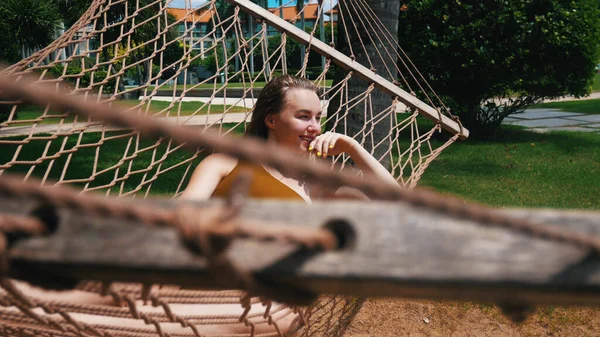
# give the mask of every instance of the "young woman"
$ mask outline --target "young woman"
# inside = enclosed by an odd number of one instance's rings
[[[370,173],[392,183],[396,182],[389,172],[352,138],[338,133],[328,132],[321,134],[320,124],[321,114],[321,103],[317,94],[317,88],[308,80],[290,76],[281,76],[270,81],[263,89],[256,103],[247,135],[263,138],[270,143],[274,143],[289,151],[308,157],[311,152],[321,159],[346,152],[361,171]],[[317,198],[334,197],[342,192],[326,193],[318,186],[307,184],[303,181],[288,177],[271,168],[243,162],[221,154],[214,154],[209,156],[198,165],[182,197],[189,200],[201,200],[216,196],[226,196],[236,176],[242,170],[249,167],[253,172],[253,179],[249,194],[254,198],[294,199],[309,202]],[[17,282],[15,286],[35,299],[49,301],[57,300],[67,303],[114,307],[124,305],[115,303],[111,297],[75,290],[55,293]],[[171,304],[171,309],[174,314],[183,317],[190,315],[241,315],[241,308],[239,304]],[[155,326],[138,319],[112,317],[81,313],[71,313],[71,317],[85,324],[117,327],[123,329],[153,330]],[[277,319],[278,328],[263,322],[255,325],[255,334],[282,332],[286,336],[294,336],[300,326],[299,316],[291,313]],[[216,334],[248,334],[251,329],[242,323],[232,324],[216,324],[210,325],[202,325],[196,326],[202,335]],[[191,334],[193,330],[178,323],[162,322],[161,331],[169,333]],[[137,300],[136,307],[138,311],[149,314],[164,311]],[[250,315],[258,316],[257,320],[261,320],[265,309],[257,304],[251,307]]]
[[[345,153],[353,160],[357,168],[392,183],[397,183],[392,175],[368,152],[353,138],[334,132],[321,133],[320,121],[322,113],[320,100],[317,94],[317,87],[307,79],[286,75],[270,80],[262,90],[255,105],[251,121],[245,135],[264,138],[269,143],[274,143],[288,150],[307,157],[312,152],[318,157],[324,158]],[[317,186],[284,175],[273,168],[241,162],[236,159],[220,154],[213,154],[204,159],[196,168],[186,189],[181,197],[190,200],[204,200],[212,196],[221,197],[226,195],[239,172],[245,168],[253,171],[253,181],[248,196],[256,198],[296,199],[308,202],[318,198],[336,197],[345,194],[349,190],[340,190],[330,193]]]
[[[317,88],[311,81],[301,78],[286,75],[270,80],[262,90],[255,104],[251,121],[245,135],[262,138],[268,143],[274,143],[287,150],[308,158],[311,152],[321,159],[345,153],[353,160],[357,168],[392,183],[397,183],[391,174],[368,152],[354,139],[342,134],[331,132],[321,133],[321,102],[317,94]],[[366,198],[362,193],[348,188],[336,190],[332,193],[312,184],[287,176],[272,168],[241,161],[222,154],[212,154],[203,160],[196,168],[186,189],[181,196],[185,200],[203,200],[212,197],[226,197],[238,174],[243,170],[250,169],[253,174],[249,194],[250,198],[267,198],[303,200],[309,203],[318,198],[336,198],[341,197]],[[298,316],[290,315],[280,322],[281,329],[289,336],[294,335],[298,327]],[[260,325],[263,333],[274,332],[271,326]]]

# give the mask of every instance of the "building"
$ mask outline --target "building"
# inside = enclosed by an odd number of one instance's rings
[[[333,23],[331,24],[336,24],[338,20],[339,10],[337,4],[333,9],[326,11],[327,12],[323,13],[331,18],[325,22],[330,21]]]
[[[210,36],[205,35],[212,30],[212,19],[213,11],[209,10],[190,10],[178,8],[169,8],[168,12],[173,15],[180,22],[177,27],[179,34],[185,36],[184,40],[192,49],[201,51],[202,53],[213,44],[214,39]],[[305,5],[303,18],[296,5],[292,5],[281,8],[270,8],[269,11],[281,17],[285,20],[296,25],[299,28],[310,29],[314,27],[317,21],[319,9],[317,3]],[[337,20],[337,8],[323,14],[332,14],[332,17],[325,16],[327,23],[331,20],[335,23]],[[247,22],[242,22],[242,28],[245,37],[250,37],[250,32]],[[271,37],[280,33],[275,28],[269,26],[267,34]],[[261,24],[259,20],[254,20],[254,33],[258,32],[261,28]],[[216,31],[218,37],[220,31]]]
[[[199,50],[203,56],[204,54],[204,50],[213,45],[214,40],[211,36],[206,34],[212,29],[212,20],[213,10],[190,10],[178,8],[169,8],[168,13],[172,14],[178,22],[180,21],[177,26],[177,30],[180,36],[184,36],[184,43],[185,43],[194,50]]]
[[[298,28],[302,28],[302,18],[301,14],[298,10],[297,6],[288,6],[284,7],[280,10],[279,8],[270,8],[269,11],[276,15],[280,16],[285,20],[296,25]],[[304,29],[314,27],[317,21],[318,15],[318,4],[307,4],[304,8],[303,15],[304,13]],[[268,35],[270,36],[278,34],[278,31],[271,27],[269,27]]]

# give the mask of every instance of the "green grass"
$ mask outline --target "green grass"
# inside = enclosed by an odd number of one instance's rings
[[[600,90],[600,74],[596,74],[595,77],[594,82],[592,86],[592,92],[599,92]]]
[[[496,140],[488,142],[478,142],[466,141],[453,144],[438,157],[426,171],[420,182],[420,186],[425,186],[472,201],[499,207],[540,207],[596,209],[600,208],[598,200],[600,193],[600,133],[554,132],[542,134],[527,131],[519,127],[503,126]]]
[[[99,149],[99,154],[96,172],[99,172],[113,165],[117,164],[122,157],[128,144],[127,138],[109,140],[99,147],[94,146],[100,141],[101,133],[87,133],[82,136],[80,144],[90,146],[80,148],[73,154],[67,169],[65,179],[81,179],[90,177],[93,172],[96,147]],[[125,162],[119,166],[119,172],[111,170],[104,174],[97,175],[88,187],[100,186],[110,183],[116,174],[120,177],[127,172],[128,166],[131,162],[133,171],[145,169],[150,165],[153,151],[148,151],[141,154],[136,158]],[[29,168],[33,167],[33,175],[38,177],[43,176],[51,163],[52,165],[48,178],[52,180],[59,180],[64,166],[68,156],[63,154],[53,163],[48,159],[41,164],[34,166],[29,164],[15,165],[7,171],[25,174]],[[154,193],[159,194],[172,193],[179,182],[176,176],[184,173],[181,169],[176,169],[162,176],[152,187]],[[19,161],[33,160],[39,157],[44,151],[46,141],[32,141],[24,146],[19,156]],[[169,167],[190,156],[180,150],[168,156],[162,167]],[[134,174],[125,182],[124,191],[131,191],[143,178],[143,174]],[[0,153],[0,162],[5,163],[16,149],[16,145],[2,145],[3,149]],[[46,155],[52,155],[59,152],[62,142],[52,142]],[[76,145],[78,137],[69,137],[64,149],[73,149]],[[156,149],[155,155],[159,158],[166,152],[166,144],[161,144]],[[143,140],[139,144],[139,149],[149,148],[156,143],[153,141]],[[157,166],[148,172],[148,179],[156,172]],[[106,136],[114,136],[125,132],[111,132]],[[133,154],[133,148],[129,147],[128,155]],[[85,182],[75,185],[84,186]],[[120,188],[119,184],[116,189]]]
[[[150,101],[149,111],[153,111],[153,114],[160,116],[167,116],[165,115],[173,116],[177,116],[177,110],[180,109],[180,114],[183,116],[187,116],[195,114],[223,113],[227,108],[229,112],[245,112],[249,109],[243,107],[227,105],[229,106],[210,104],[206,104],[202,102],[183,102],[175,103],[172,107],[168,108],[173,102],[159,101],[153,101]],[[132,107],[142,103],[137,100],[124,100],[117,103],[127,107]],[[147,105],[146,103],[141,109],[146,109]],[[164,111],[166,109],[170,110]]]
[[[77,135],[69,137],[63,144],[63,138],[50,142],[50,146],[46,149],[47,140],[32,140],[23,146],[19,154],[18,161],[23,162],[37,159],[44,154],[48,157],[63,152],[56,160],[45,160],[42,164],[18,163],[5,171],[25,175],[31,168],[33,176],[42,177],[50,166],[49,179],[56,181],[60,179],[67,159],[69,163],[64,179],[83,179],[109,168],[105,173],[96,175],[88,187],[102,186],[110,183],[116,177],[122,177],[126,175],[131,164],[130,176],[124,182],[122,191],[130,191],[135,188],[143,181],[148,181],[157,171],[172,167],[191,157],[190,153],[181,149],[173,151],[174,146],[168,147],[168,142],[158,142],[152,139],[141,139],[117,136],[128,134],[127,131],[106,132],[103,139],[100,132],[83,133],[80,141]],[[188,165],[182,165],[159,175],[157,179],[152,183],[151,194],[159,194],[173,195]],[[0,154],[0,164],[10,162],[19,144],[2,144]],[[195,167],[207,153],[203,153],[199,157],[192,161],[191,168]],[[226,130],[233,128],[237,124],[222,124],[222,128]],[[70,159],[64,152],[75,148],[79,144]],[[3,138],[3,140],[19,141],[24,137]],[[233,134],[240,134],[244,128],[233,129]],[[156,163],[170,150],[161,165]],[[129,157],[126,161],[120,162],[126,152]],[[113,192],[121,187],[120,183],[112,188]],[[98,148],[97,163],[93,162]],[[87,182],[82,182],[74,185],[84,186]],[[144,184],[143,193],[150,184]],[[133,156],[136,149],[141,152]],[[151,166],[152,161],[157,164]],[[41,134],[36,136],[41,137],[45,135]]]
[[[546,108],[559,109],[564,111],[573,112],[585,113],[592,114],[600,114],[600,99],[593,99],[589,100],[569,101],[562,102],[558,102],[544,103],[533,105],[528,108]],[[600,74],[596,74],[594,82],[592,86],[592,92],[600,92]]]
[[[529,107],[530,108],[539,108],[558,109],[563,111],[583,113],[592,114],[600,114],[600,99],[592,99],[588,100],[569,101],[559,102],[554,102],[537,104]]]
[[[169,108],[171,102],[159,101],[151,101],[149,108],[147,103],[140,107],[143,112],[148,108],[149,114],[155,116],[177,116],[177,110],[180,109],[180,116],[189,116],[194,114],[198,115],[213,114],[219,114],[224,112],[226,108],[231,112],[246,112],[248,109],[239,106],[207,105],[203,107],[204,103],[200,102],[183,102],[177,103]],[[19,107],[17,111],[18,115],[16,119],[21,121],[34,120],[43,116],[44,108],[36,106],[25,105]],[[63,115],[53,111],[48,112],[37,124],[58,124],[62,118],[64,123],[72,123],[75,117]],[[123,100],[116,103],[126,108],[134,107],[142,102],[138,100]],[[17,125],[28,125],[33,123],[21,123]],[[134,111],[137,113],[137,109]]]
[[[427,187],[471,201],[499,207],[538,207],[599,209],[598,197],[600,193],[600,133],[553,132],[545,134],[533,133],[519,127],[503,126],[496,140],[488,142],[465,141],[454,144],[444,151],[427,169],[419,184],[423,187]],[[95,152],[99,148],[97,172],[117,164],[122,157],[128,145],[128,138],[105,139],[125,132],[113,132],[107,134],[101,146],[95,146],[100,139],[100,133],[85,133],[80,144],[89,144],[73,152],[65,179],[88,178],[93,172]],[[149,168],[153,156],[157,160],[164,156],[167,146],[164,142],[157,147],[119,165],[119,171],[112,169],[96,177],[90,186],[99,186],[109,183],[115,176],[124,177],[130,164],[134,173],[125,181],[124,190],[129,191],[137,186],[142,179],[149,179],[158,170],[157,166],[151,167],[148,172],[138,171]],[[187,166],[183,165],[161,175],[152,184],[151,194],[173,194]],[[23,146],[19,155],[19,161],[35,160],[44,152],[47,140],[33,141]],[[63,152],[76,146],[78,136],[70,136],[64,145],[62,139],[53,141],[46,152],[47,157],[56,154],[63,146]],[[189,157],[189,153],[179,150],[169,154],[162,165],[162,169],[173,166]],[[53,164],[48,178],[59,179],[68,156],[63,154]],[[2,145],[0,153],[0,165],[10,161],[18,145]],[[51,162],[49,160],[33,168],[33,176],[42,176]],[[32,167],[29,163],[11,167],[8,172],[26,173]],[[137,149],[153,148],[155,141],[141,139]],[[126,154],[131,155],[136,145],[135,138]],[[192,164],[192,169],[199,161],[198,157]],[[227,129],[232,128],[232,124],[223,126]],[[241,133],[241,128],[233,132]]]

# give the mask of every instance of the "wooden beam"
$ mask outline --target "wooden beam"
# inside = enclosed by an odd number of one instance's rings
[[[437,110],[392,83],[369,69],[321,41],[319,39],[313,38],[307,33],[281,18],[278,17],[267,10],[249,1],[241,0],[226,0],[232,4],[238,6],[247,13],[266,22],[270,25],[281,31],[285,31],[287,35],[306,45],[310,44],[311,50],[321,55],[332,59],[332,61],[342,68],[353,72],[368,83],[375,83],[376,87],[392,97],[398,97],[399,101],[412,108],[417,110],[424,116],[434,121],[438,121],[440,115]],[[469,132],[466,128],[461,128],[458,123],[442,114],[440,123],[443,128],[453,134],[460,134],[460,139],[465,139],[469,136]]]
[[[568,244],[551,242],[500,228],[487,227],[472,221],[452,218],[444,214],[411,207],[402,203],[320,202],[310,204],[286,201],[258,201],[249,201],[242,211],[241,218],[261,221],[267,226],[281,224],[319,226],[336,219],[346,223],[354,230],[354,238],[343,250],[317,253],[299,250],[291,244],[257,242],[246,239],[235,241],[228,252],[231,259],[260,279],[310,292],[370,296],[391,296],[438,299],[473,300],[501,303],[600,305],[600,260],[584,249]],[[175,284],[198,287],[219,287],[219,282],[209,277],[204,259],[194,254],[185,247],[177,231],[172,228],[153,228],[131,222],[97,218],[60,209],[57,229],[52,235],[18,240],[9,250],[11,276],[48,285],[55,285],[65,281],[83,279]],[[600,213],[544,210],[502,210],[515,216],[538,220],[556,226],[591,235],[600,234]],[[26,201],[0,199],[0,211],[21,214],[30,212],[34,206]],[[220,201],[209,201],[196,204],[200,209],[214,206]],[[166,207],[175,207],[173,202]]]

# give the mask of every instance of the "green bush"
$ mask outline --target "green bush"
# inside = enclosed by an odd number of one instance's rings
[[[88,72],[82,73],[82,69],[80,67],[72,66],[68,66],[65,75],[80,75],[76,77],[64,77],[65,81],[75,86],[79,79],[79,88],[85,88],[90,86],[92,78],[92,72]],[[106,70],[97,70],[93,73],[94,77],[94,87],[98,87],[98,83],[103,81],[107,78],[108,74]],[[63,76],[64,66],[60,65],[56,65],[48,70],[48,74],[56,78]],[[116,78],[111,78],[103,87],[103,93],[109,94],[114,92],[116,83]]]
[[[462,123],[471,131],[471,136],[484,138],[492,135],[503,119],[512,113],[520,112],[529,105],[541,99],[568,95],[581,96],[589,93],[600,56],[600,6],[598,0],[561,1],[557,0],[526,0],[454,1],[414,0],[406,3],[405,10],[400,12],[398,31],[399,43],[437,93],[447,98],[446,102],[460,118]],[[507,98],[507,103],[498,104],[488,102],[494,98]]]

